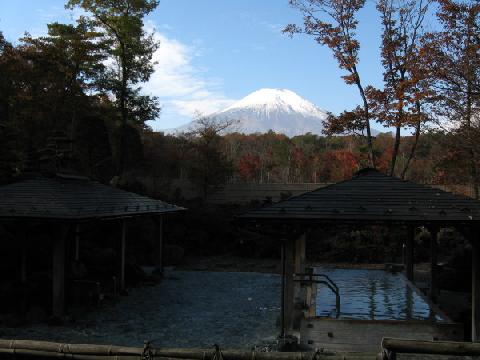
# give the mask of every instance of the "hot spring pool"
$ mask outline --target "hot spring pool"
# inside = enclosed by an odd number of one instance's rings
[[[330,277],[340,290],[341,309],[339,319],[382,320],[425,320],[446,321],[441,315],[434,313],[427,301],[420,295],[418,290],[407,281],[403,274],[397,273],[392,273],[382,270],[348,269],[338,269],[322,267],[315,267],[315,274],[324,274]],[[324,285],[318,283],[316,301],[316,316],[323,317],[336,317],[336,298],[334,293]]]

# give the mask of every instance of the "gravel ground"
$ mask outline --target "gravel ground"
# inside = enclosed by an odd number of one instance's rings
[[[255,345],[274,342],[275,338],[279,331],[275,323],[280,312],[280,292],[281,282],[280,275],[240,272],[182,271],[173,271],[168,273],[162,282],[155,286],[133,289],[128,296],[122,297],[114,304],[109,304],[89,313],[85,318],[63,326],[34,325],[20,328],[0,328],[0,337],[15,339],[30,339],[77,343],[90,343],[135,346],[143,346],[144,339],[152,341],[155,346],[168,347],[211,347],[215,342],[222,347],[246,349],[250,349]]]

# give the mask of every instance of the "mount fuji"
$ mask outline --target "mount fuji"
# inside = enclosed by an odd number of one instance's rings
[[[223,110],[207,116],[219,121],[229,121],[234,122],[233,126],[225,131],[228,132],[238,132],[247,134],[256,133],[264,133],[271,130],[277,133],[282,133],[290,137],[298,135],[302,135],[308,132],[321,135],[323,128],[323,121],[327,118],[328,113],[298,95],[292,91],[285,89],[272,89],[264,88],[254,92]],[[177,128],[170,132],[176,133],[190,130],[195,128],[195,121]]]

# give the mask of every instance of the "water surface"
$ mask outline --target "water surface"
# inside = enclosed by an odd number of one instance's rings
[[[417,289],[409,284],[402,273],[392,273],[382,270],[350,269],[337,269],[321,267],[315,267],[315,274],[327,274],[337,285],[340,291],[341,301],[341,310],[339,318],[344,319],[385,320],[431,320],[442,321],[441,316],[433,312],[429,305],[419,294]],[[316,308],[317,316],[336,317],[335,294],[324,285],[319,284],[317,288]]]

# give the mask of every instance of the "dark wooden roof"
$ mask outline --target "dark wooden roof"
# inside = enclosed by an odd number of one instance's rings
[[[71,220],[85,220],[99,218],[109,218],[168,213],[185,209],[168,203],[102,184],[85,178],[62,176],[57,176],[52,178],[40,177],[21,181],[6,185],[0,187],[0,219],[25,218]]]
[[[385,175],[373,169],[364,169],[351,179],[296,196],[284,201],[239,216],[240,219],[262,220],[299,220],[389,222],[408,222],[412,221],[435,222],[480,222],[480,202],[473,199],[457,195],[437,189]]]

